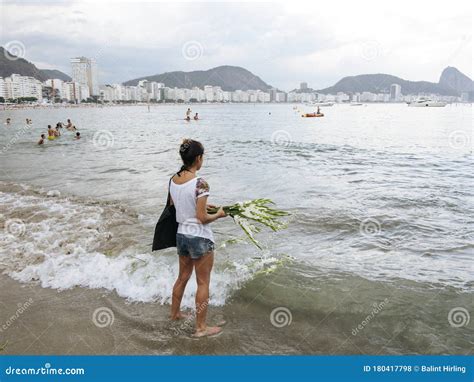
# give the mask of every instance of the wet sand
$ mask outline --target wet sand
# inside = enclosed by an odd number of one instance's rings
[[[0,276],[0,288],[2,295],[0,302],[0,346],[4,354],[250,354],[468,354],[472,351],[474,330],[471,324],[464,327],[450,327],[447,317],[450,306],[467,306],[470,311],[473,304],[469,294],[431,289],[416,283],[402,288],[358,278],[317,277],[318,283],[327,287],[295,295],[295,287],[304,288],[307,282],[314,283],[315,278],[288,283],[288,270],[283,269],[271,275],[258,277],[243,288],[223,307],[210,306],[209,321],[213,325],[224,319],[226,323],[222,334],[214,338],[194,339],[190,336],[193,331],[193,321],[173,323],[168,320],[169,306],[156,303],[132,303],[112,292],[97,289],[77,288],[59,291],[30,284],[21,284],[4,275]],[[280,311],[280,316],[271,317],[273,311],[282,307],[282,300],[290,313],[289,317]],[[374,311],[374,301],[378,302],[380,310],[369,320],[367,315]],[[355,335],[353,331],[359,323],[364,326]],[[15,313],[26,306],[14,320]],[[368,302],[360,297],[370,295]]]

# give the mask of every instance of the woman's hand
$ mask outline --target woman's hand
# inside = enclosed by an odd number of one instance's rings
[[[217,212],[217,214],[219,218],[226,217],[227,215],[224,210],[223,207],[220,207]]]

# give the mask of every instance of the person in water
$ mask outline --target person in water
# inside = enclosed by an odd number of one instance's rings
[[[11,118],[7,118],[6,121],[5,125],[6,124],[8,127],[11,123]]]
[[[48,140],[54,140],[56,136],[55,133],[55,129],[54,131],[51,125],[48,125]]]
[[[31,119],[27,118],[26,119],[26,124],[29,125],[32,123]]]
[[[183,165],[179,171],[171,179],[169,188],[172,203],[176,209],[176,221],[179,223],[176,238],[179,261],[179,274],[173,288],[171,311],[171,320],[177,320],[188,317],[179,310],[186,285],[194,270],[196,272],[197,290],[195,299],[196,309],[196,323],[194,337],[201,337],[215,335],[221,332],[222,328],[218,326],[207,326],[206,321],[209,298],[209,290],[210,276],[214,260],[214,237],[209,223],[226,216],[225,211],[221,208],[214,214],[208,214],[207,207],[214,207],[207,204],[210,189],[208,183],[202,178],[196,175],[203,165],[204,146],[199,142],[186,138],[181,145],[179,150]]]
[[[40,139],[37,144],[39,145],[43,145],[44,144],[45,134],[41,134]]]
[[[192,120],[191,119],[189,115],[187,116],[186,116],[185,120],[188,121]]]
[[[60,131],[58,126],[56,126],[54,130],[54,133],[55,137],[60,137],[61,135]]]
[[[189,116],[189,119],[192,112],[190,108],[188,108],[186,112],[186,117],[188,118]]]
[[[195,113],[194,120],[199,120],[199,118],[198,113]]]
[[[74,139],[78,140],[81,139],[80,132],[76,132],[76,134],[74,138]]]
[[[320,114],[320,108],[318,105],[316,114]]]
[[[70,119],[67,119],[66,129],[70,131],[75,131],[76,129],[74,125],[72,123]]]

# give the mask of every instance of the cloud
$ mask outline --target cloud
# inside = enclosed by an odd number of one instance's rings
[[[365,73],[390,73],[407,79],[436,81],[445,66],[451,64],[472,77],[472,35],[471,2],[461,1],[450,7],[436,7],[429,1],[386,3],[360,0],[356,2],[331,1],[323,4],[314,2],[238,3],[190,3],[90,1],[17,3],[12,1],[3,2],[0,18],[0,41],[2,45],[11,40],[21,40],[27,48],[26,58],[44,67],[57,68],[69,74],[69,58],[80,55],[95,57],[99,63],[100,79],[103,83],[120,82],[141,76],[176,70],[201,70],[223,64],[243,66],[273,85],[286,90],[292,89],[301,81],[307,81],[314,89],[329,86],[344,76]],[[195,60],[186,60],[182,53],[183,44],[190,40],[199,42],[203,48],[202,56]]]

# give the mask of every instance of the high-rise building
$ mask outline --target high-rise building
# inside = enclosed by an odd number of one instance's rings
[[[301,82],[300,85],[300,90],[306,90],[308,89],[308,85],[307,82]]]
[[[392,84],[390,88],[390,100],[396,102],[401,100],[401,86],[397,84]]]
[[[78,57],[70,59],[72,70],[72,77],[73,81],[77,82],[83,86],[88,86],[89,88],[90,95],[95,96],[99,96],[99,87],[97,75],[97,65],[95,60],[84,57]]]

